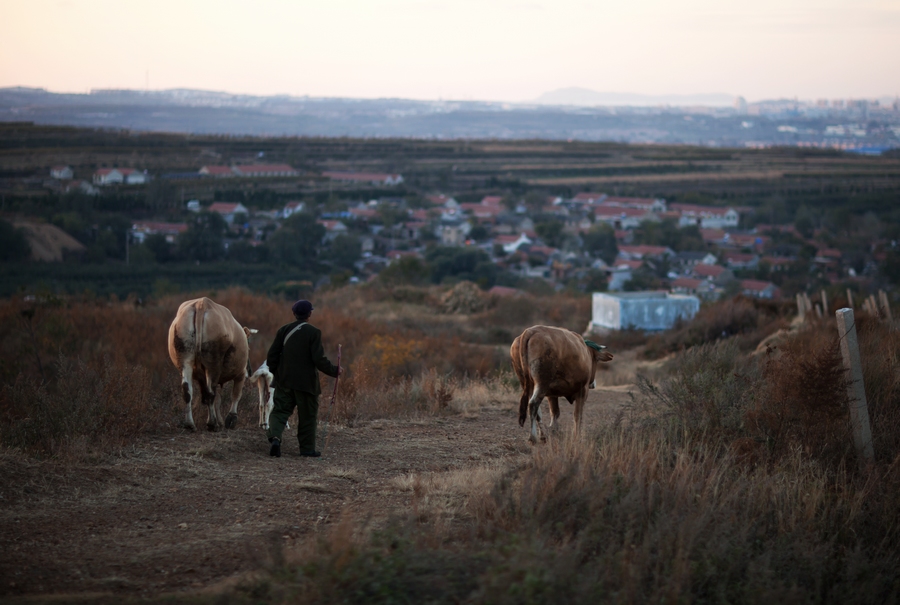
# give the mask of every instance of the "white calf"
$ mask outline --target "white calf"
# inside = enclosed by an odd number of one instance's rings
[[[273,401],[274,389],[272,385],[275,376],[270,372],[266,361],[264,361],[260,367],[250,376],[249,381],[256,382],[259,393],[259,426],[267,431],[268,427],[268,420],[274,405]],[[290,428],[287,424],[285,428]]]

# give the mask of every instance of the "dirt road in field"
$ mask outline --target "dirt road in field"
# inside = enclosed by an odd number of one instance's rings
[[[377,520],[410,509],[414,476],[435,476],[526,459],[533,450],[526,440],[529,431],[518,426],[515,396],[506,401],[462,415],[362,422],[352,427],[332,426],[325,455],[320,459],[300,458],[293,430],[286,433],[282,458],[270,458],[264,432],[255,426],[255,410],[245,410],[238,429],[213,433],[176,433],[144,439],[119,456],[97,463],[67,466],[25,460],[8,452],[0,454],[0,598],[7,602],[17,596],[63,594],[96,599],[109,594],[143,596],[204,590],[232,582],[264,564],[275,544],[293,544],[336,522],[344,510]],[[628,399],[628,386],[593,390],[584,412],[587,429],[608,421]],[[571,432],[572,407],[562,402],[561,433]]]

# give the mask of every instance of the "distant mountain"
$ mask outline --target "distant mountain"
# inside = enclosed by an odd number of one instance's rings
[[[594,106],[657,106],[661,105],[678,106],[700,106],[723,107],[732,105],[736,95],[720,93],[681,95],[649,95],[632,93],[600,92],[584,88],[570,87],[556,90],[542,94],[534,101],[539,104],[550,105]]]

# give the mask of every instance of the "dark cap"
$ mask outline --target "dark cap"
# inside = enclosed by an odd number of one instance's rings
[[[314,308],[312,304],[307,300],[299,300],[293,304],[292,311],[295,316],[302,317],[308,316]]]

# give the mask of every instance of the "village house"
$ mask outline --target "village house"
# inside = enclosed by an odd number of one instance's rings
[[[665,200],[660,198],[639,198],[611,196],[604,196],[604,198],[594,203],[604,206],[620,208],[629,208],[643,210],[650,213],[663,213],[667,211],[667,204]]]
[[[674,279],[671,283],[671,292],[678,294],[687,294],[696,295],[704,299],[715,299],[719,297],[721,290],[717,288],[715,284],[707,280],[687,277],[681,277]]]
[[[781,293],[779,288],[770,282],[746,279],[740,282],[741,293],[747,296],[763,299],[776,299],[781,297]]]
[[[518,236],[512,235],[504,235],[496,236],[493,241],[495,245],[499,244],[507,254],[515,253],[522,245],[530,245],[535,242],[523,232]]]
[[[129,168],[103,168],[97,170],[93,176],[93,184],[101,186],[120,184],[125,184],[132,185],[145,184],[147,180],[146,172],[142,172]]]
[[[610,291],[620,291],[624,289],[625,284],[633,279],[633,270],[627,266],[619,266],[615,267],[607,268],[607,289]]]
[[[694,266],[690,269],[689,276],[694,278],[707,280],[717,285],[723,285],[735,279],[732,271],[719,265],[702,263]]]
[[[75,193],[77,192],[92,196],[99,195],[100,191],[89,182],[82,180],[72,180],[64,183],[62,189],[64,193]]]
[[[759,256],[755,254],[751,254],[727,251],[722,254],[722,259],[729,268],[736,269],[757,269],[759,262]]]
[[[669,247],[645,245],[637,245],[635,246],[619,246],[619,257],[628,260],[661,260],[666,257],[673,257],[676,253]]]
[[[243,204],[239,203],[215,202],[209,206],[208,211],[220,214],[229,225],[233,224],[237,215],[241,214],[245,216],[249,216],[249,211]]]
[[[328,242],[333,241],[337,236],[348,233],[348,229],[344,223],[338,220],[316,220],[317,223],[324,226],[326,230],[323,241]]]
[[[695,225],[702,228],[712,228],[716,229],[735,228],[739,225],[739,213],[733,208],[726,208],[675,203],[670,205],[671,210],[679,213],[679,226],[682,227]]]
[[[722,229],[712,229],[700,228],[700,234],[703,241],[707,246],[720,246],[724,244],[727,233]]]
[[[458,202],[452,197],[447,196],[443,194],[436,195],[428,195],[424,198],[434,206],[458,207]]]
[[[286,164],[249,164],[247,165],[237,165],[232,167],[234,174],[239,177],[262,177],[266,178],[283,177],[298,177],[300,173],[292,167]]]
[[[216,178],[228,178],[236,176],[234,172],[230,166],[214,165],[204,166],[197,172],[201,175]]]
[[[697,251],[683,251],[676,253],[673,261],[683,269],[689,269],[700,264],[713,265],[717,263],[718,259],[711,252]]]
[[[281,213],[282,218],[287,218],[295,213],[299,213],[304,211],[305,207],[305,203],[300,201],[291,201],[286,204],[283,209]]]
[[[455,221],[442,224],[438,227],[439,232],[438,235],[442,245],[449,246],[460,246],[464,244],[471,228],[468,222],[462,221]]]
[[[143,221],[133,223],[130,231],[132,240],[137,243],[143,243],[149,235],[154,235],[158,234],[163,235],[168,243],[174,244],[178,235],[187,231],[189,226],[185,223],[174,223]]]
[[[657,216],[648,210],[636,208],[622,207],[601,205],[593,207],[593,211],[596,221],[608,224],[615,229],[633,229],[639,226],[645,221],[652,220],[658,220]]]
[[[571,200],[574,204],[581,205],[592,205],[600,203],[607,197],[604,193],[583,192],[575,195]]]
[[[403,177],[399,174],[369,173],[367,172],[351,172],[327,171],[322,175],[336,181],[350,183],[364,183],[376,185],[386,185],[390,186],[397,185],[403,182]]]
[[[460,209],[480,223],[494,223],[498,216],[506,212],[506,209],[502,206],[490,205],[482,203],[466,203],[460,204]]]
[[[50,170],[50,174],[51,178],[59,180],[69,180],[73,178],[74,174],[70,166],[53,166]]]
[[[760,259],[760,262],[768,265],[771,271],[784,271],[789,269],[795,261],[793,258],[781,256],[765,256]]]
[[[425,230],[427,226],[427,222],[417,221],[409,221],[403,224],[403,232],[402,237],[409,240],[417,240],[421,239],[423,230]]]
[[[739,249],[751,249],[757,252],[761,252],[772,239],[768,236],[756,234],[738,233],[725,233],[721,245]]]

